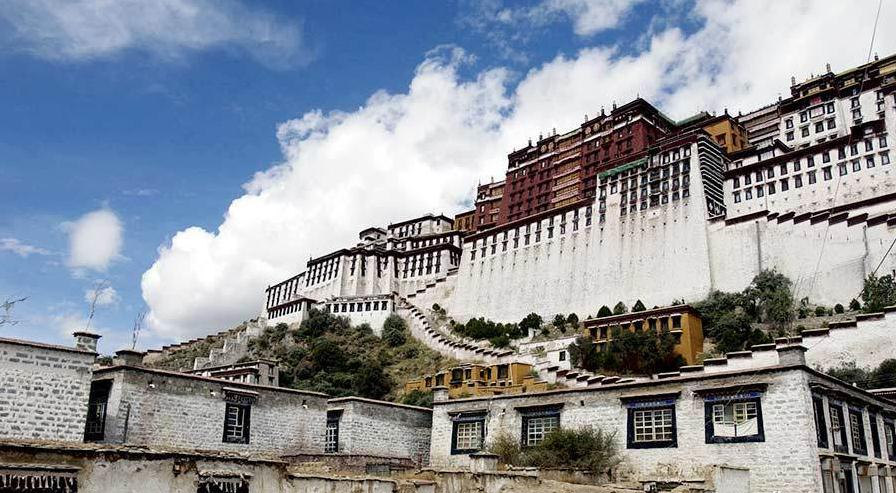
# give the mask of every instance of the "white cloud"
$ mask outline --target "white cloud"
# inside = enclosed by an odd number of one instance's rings
[[[159,189],[145,188],[143,189],[135,189],[123,190],[122,194],[126,196],[147,197],[153,196],[159,194]]]
[[[698,4],[693,17],[703,25],[692,35],[671,27],[649,35],[636,53],[625,55],[617,46],[596,46],[536,67],[516,83],[503,68],[487,70],[468,80],[457,74],[467,55],[457,50],[442,49],[425,57],[404,93],[375,92],[361,108],[350,112],[311,111],[280,126],[278,134],[284,157],[283,163],[254,177],[245,187],[247,193],[232,202],[217,232],[193,227],[177,233],[142,278],[143,296],[150,308],[149,323],[158,337],[181,338],[205,333],[256,315],[261,311],[264,287],[302,270],[307,258],[353,242],[359,229],[428,212],[456,213],[469,198],[479,177],[503,177],[507,153],[541,131],[565,131],[614,101],[625,103],[639,93],[678,119],[702,110],[749,110],[774,100],[779,92],[787,92],[791,74],[803,78],[823,70],[825,61],[840,69],[863,63],[877,1],[854,3],[705,0]],[[877,45],[881,53],[896,50],[896,30],[879,30]],[[893,25],[896,11],[884,8],[880,26]],[[869,36],[831,34],[868,32]]]
[[[117,304],[120,300],[120,297],[117,291],[111,286],[106,286],[98,285],[100,286],[85,290],[85,294],[84,299],[88,304],[92,303],[96,296],[96,306],[105,306]]]
[[[21,241],[15,238],[2,238],[0,241],[0,251],[9,251],[22,257],[25,258],[33,254],[46,256],[47,255],[51,255],[51,252],[45,249],[21,242]]]
[[[279,19],[271,13],[248,7],[235,0],[154,0],[149,2],[138,0],[9,0],[0,7],[0,22],[5,20],[9,27],[6,37],[8,48],[24,50],[50,60],[80,61],[112,56],[131,49],[147,52],[166,59],[176,59],[189,52],[219,48],[236,48],[244,51],[267,65],[284,66],[307,61],[308,52],[302,44],[301,27],[297,22]]]
[[[90,269],[98,271],[105,271],[111,263],[121,257],[120,253],[123,241],[123,227],[117,215],[109,209],[100,209],[88,213],[75,221],[64,225],[69,234],[69,242],[70,250],[68,262],[69,266],[76,269]]]
[[[537,24],[545,24],[555,21],[558,16],[564,16],[573,23],[574,32],[580,36],[588,36],[612,28],[617,27],[634,6],[645,0],[542,0],[541,3],[523,12],[523,14]]]

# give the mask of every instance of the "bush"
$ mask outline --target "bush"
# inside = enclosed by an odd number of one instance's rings
[[[414,390],[403,395],[401,399],[401,403],[411,405],[431,408],[433,405],[433,396],[432,392],[419,390]]]
[[[602,305],[597,314],[598,319],[599,318],[611,316],[613,315],[613,313],[608,306],[604,305]]]
[[[543,322],[542,317],[535,313],[529,313],[518,325],[519,329],[523,337],[527,336],[532,333],[535,333],[539,329],[540,329]]]
[[[441,308],[439,304],[438,303],[434,303],[432,306],[432,311],[436,312],[440,312],[441,310]]]
[[[554,318],[552,323],[561,333],[565,333],[566,317],[561,314],[556,314]]]
[[[640,299],[636,301],[636,302],[632,308],[633,313],[637,312],[641,312],[646,310],[645,306]]]
[[[821,317],[826,315],[827,314],[827,310],[825,307],[821,306],[817,306],[814,312],[816,317]]]
[[[567,317],[566,322],[569,325],[574,329],[578,328],[579,324],[579,319],[578,315],[574,313],[570,313]]]
[[[488,451],[497,455],[502,463],[517,466],[545,468],[570,468],[589,471],[598,474],[606,473],[619,462],[618,448],[614,434],[591,428],[573,429],[559,428],[547,434],[539,445],[521,449],[518,439],[505,432],[497,435],[488,448]]]
[[[400,316],[393,314],[386,319],[383,325],[382,334],[382,338],[389,346],[394,347],[400,346],[407,342],[407,327],[405,322]]]
[[[837,367],[830,368],[823,371],[831,376],[865,389],[872,388],[881,388],[896,387],[896,359],[885,359],[876,369],[858,368],[855,362],[850,362]]]
[[[861,310],[861,305],[857,299],[852,299],[849,304],[849,310],[852,311],[857,311]]]
[[[495,348],[507,348],[510,344],[510,338],[506,334],[502,334],[502,335],[489,339],[490,344]]]
[[[843,314],[845,310],[843,305],[839,303],[837,303],[834,307],[834,313],[839,314]]]
[[[452,330],[463,336],[478,340],[489,340],[504,336],[510,339],[515,339],[523,337],[524,333],[517,324],[508,324],[498,323],[481,318],[472,318],[465,324],[453,324]]]
[[[627,306],[622,302],[620,301],[614,306],[613,310],[613,314],[616,315],[624,314],[628,312]]]
[[[863,303],[863,311],[867,313],[876,312],[881,312],[886,307],[896,304],[896,282],[891,274],[879,278],[872,274],[865,279],[861,296]]]

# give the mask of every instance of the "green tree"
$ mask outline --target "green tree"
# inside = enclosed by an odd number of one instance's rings
[[[407,340],[407,329],[406,322],[399,316],[395,314],[391,314],[384,322],[382,332],[382,338],[390,347],[395,347],[403,345]]]
[[[624,303],[620,301],[614,306],[613,310],[613,314],[616,315],[624,314],[628,312],[628,308],[627,307]]]
[[[871,274],[865,279],[861,296],[863,303],[863,311],[867,313],[878,312],[883,311],[884,308],[896,304],[896,283],[892,275],[886,275],[878,278],[875,274]]]
[[[633,313],[637,312],[641,312],[646,310],[646,308],[640,299],[638,299],[632,308]]]
[[[520,330],[523,337],[527,336],[531,333],[534,333],[540,329],[543,322],[542,317],[535,313],[531,313],[524,317],[518,325],[519,330]]]
[[[852,311],[857,311],[861,310],[861,306],[860,302],[856,299],[852,299],[849,304],[849,310]]]
[[[843,314],[845,310],[843,305],[839,303],[837,303],[834,307],[834,312],[837,314]]]
[[[566,318],[563,314],[556,314],[553,320],[552,324],[561,332],[565,332]]]
[[[422,407],[427,407],[431,408],[433,405],[433,397],[432,392],[419,390],[414,390],[403,395],[400,403]]]
[[[609,307],[605,305],[602,305],[597,314],[598,319],[599,318],[611,316],[613,315],[613,313]]]
[[[571,313],[567,316],[566,321],[566,323],[574,329],[577,329],[579,325],[579,318],[577,314],[575,313]]]
[[[814,311],[816,317],[822,317],[826,315],[827,315],[827,309],[823,306],[816,306],[816,307]]]

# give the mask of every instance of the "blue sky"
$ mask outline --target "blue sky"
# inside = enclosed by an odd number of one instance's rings
[[[430,211],[452,213],[463,208],[476,181],[501,174],[504,155],[534,133],[573,124],[585,114],[640,93],[677,116],[728,107],[748,110],[786,90],[790,74],[804,76],[829,60],[842,69],[860,62],[868,39],[841,46],[824,39],[811,44],[812,30],[837,20],[820,2],[784,8],[777,23],[766,22],[745,2],[543,0],[530,2],[222,1],[189,0],[190,14],[147,12],[136,2],[121,2],[112,10],[100,0],[57,1],[8,1],[0,9],[0,198],[0,299],[29,296],[11,312],[18,325],[0,326],[0,335],[67,343],[67,333],[83,325],[89,308],[84,294],[102,279],[108,289],[91,325],[105,336],[100,348],[107,353],[126,345],[136,312],[150,310],[140,347],[205,333],[258,314],[262,287],[298,271],[306,259],[346,241],[369,222],[387,223]],[[742,49],[736,41],[756,39],[777,28],[792,33],[795,20],[808,24],[794,39],[807,41],[807,52],[770,61],[766,42]],[[716,36],[731,36],[733,68],[718,62]],[[718,11],[756,17],[740,28],[712,15]],[[894,49],[892,35],[883,35],[876,46],[885,55]],[[867,28],[866,8],[860,6],[856,29]],[[317,208],[332,197],[336,211]]]

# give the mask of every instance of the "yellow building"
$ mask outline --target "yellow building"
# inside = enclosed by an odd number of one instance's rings
[[[688,365],[696,364],[698,355],[703,352],[703,338],[702,321],[698,313],[690,305],[677,305],[655,309],[597,318],[591,318],[584,321],[583,325],[587,334],[595,341],[600,351],[606,350],[615,330],[620,327],[625,330],[634,331],[648,330],[656,332],[667,330],[676,338],[675,352],[681,355]]]
[[[547,389],[547,383],[532,375],[532,366],[524,363],[506,363],[490,365],[466,364],[441,371],[433,375],[428,375],[420,379],[410,381],[405,384],[405,393],[415,390],[430,391],[435,387],[448,387],[449,398],[496,395],[543,391]]]

